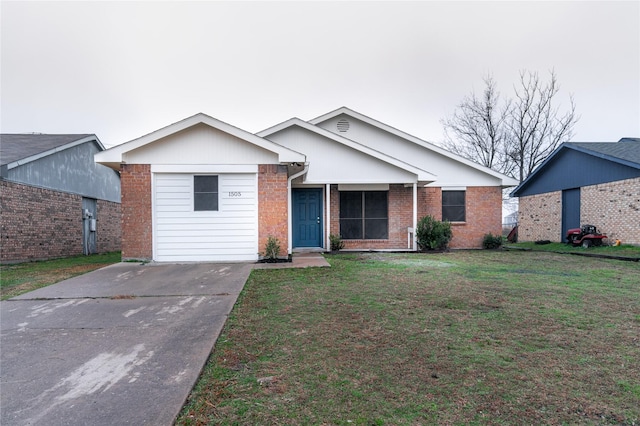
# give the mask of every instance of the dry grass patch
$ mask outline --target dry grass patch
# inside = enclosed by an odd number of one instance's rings
[[[347,254],[328,257],[333,268],[297,270],[254,270],[222,334],[200,380],[178,420],[177,424],[390,424],[638,424],[640,418],[640,270],[635,262],[619,262],[597,259],[568,257],[550,253],[483,251],[464,251],[440,254]]]
[[[44,261],[30,262],[15,264],[0,265],[0,296],[2,300],[22,294],[76,276],[116,263],[120,262],[120,252],[86,256],[76,256],[67,258]]]

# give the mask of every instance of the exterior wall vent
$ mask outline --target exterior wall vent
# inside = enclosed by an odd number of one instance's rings
[[[346,132],[349,130],[350,124],[346,119],[340,119],[337,123],[337,130],[340,132]]]

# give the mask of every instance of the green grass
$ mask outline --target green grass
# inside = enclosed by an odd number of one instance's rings
[[[537,244],[533,242],[524,242],[515,244],[507,243],[505,247],[513,247],[538,251],[547,251],[561,253],[570,253],[616,256],[640,259],[640,246],[627,245],[623,244],[619,246],[612,246],[604,245],[598,247],[594,246],[587,249],[580,247],[582,246],[574,247],[571,245],[563,243]]]
[[[77,256],[45,261],[28,262],[15,264],[0,265],[0,298],[4,300],[58,282],[111,264],[120,262],[121,258],[120,252],[113,252],[86,256]]]
[[[638,263],[571,256],[543,252],[463,251],[438,254],[342,254],[330,256],[331,269],[257,270],[253,271],[197,384],[178,419],[178,425],[284,424],[289,425],[541,424],[638,424],[640,418],[640,269]]]

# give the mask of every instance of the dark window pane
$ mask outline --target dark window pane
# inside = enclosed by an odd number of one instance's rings
[[[350,191],[346,192],[340,192],[340,218],[361,218],[363,213],[362,210],[362,192],[358,191]]]
[[[388,211],[387,192],[364,192],[365,202],[365,218],[388,218]]]
[[[447,221],[454,222],[463,222],[466,220],[465,197],[466,191],[442,191],[442,218]]]
[[[194,176],[194,192],[198,193],[199,192],[218,192],[218,176]]]
[[[219,209],[218,200],[218,176],[194,176],[194,211],[216,211]]]
[[[456,222],[465,222],[465,211],[464,206],[443,206],[442,214],[443,216],[443,221]]]
[[[340,219],[340,232],[341,238],[346,239],[363,239],[363,234],[362,229],[363,223],[361,219]]]
[[[465,205],[465,191],[442,191],[442,201],[443,205]]]
[[[365,219],[365,239],[388,239],[388,219]]]
[[[346,191],[340,193],[340,234],[343,239],[388,239],[388,191]]]
[[[194,211],[218,211],[218,194],[206,193],[200,193],[194,195]]]

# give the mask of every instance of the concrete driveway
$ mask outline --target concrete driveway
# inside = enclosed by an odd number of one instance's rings
[[[0,303],[0,425],[171,425],[196,380],[252,268],[251,264],[155,264],[119,263]]]

